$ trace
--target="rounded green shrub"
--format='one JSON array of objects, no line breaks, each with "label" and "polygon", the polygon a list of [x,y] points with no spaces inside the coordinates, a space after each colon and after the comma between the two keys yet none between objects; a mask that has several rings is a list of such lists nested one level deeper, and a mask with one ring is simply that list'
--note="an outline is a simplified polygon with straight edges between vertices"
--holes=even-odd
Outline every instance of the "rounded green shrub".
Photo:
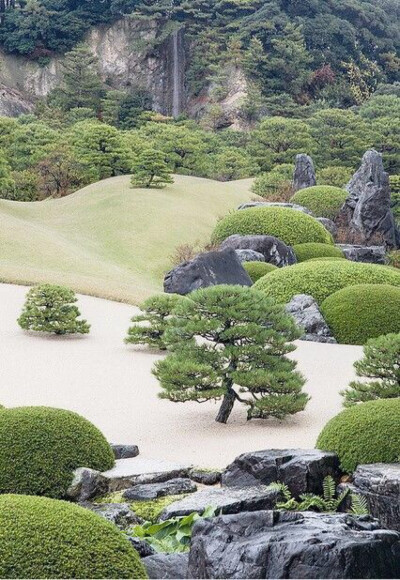
[{"label": "rounded green shrub", "polygon": [[387,284],[400,287],[400,274],[393,268],[374,264],[358,263],[347,260],[329,261],[325,260],[318,262],[305,262],[276,270],[255,283],[255,288],[264,291],[268,296],[273,298],[280,303],[288,303],[295,294],[310,294],[320,304],[329,296],[345,287],[361,284]]},{"label": "rounded green shrub", "polygon": [[299,190],[291,199],[291,201],[307,208],[314,213],[317,217],[323,217],[331,219],[335,218],[338,214],[341,208],[348,196],[348,192],[341,188],[332,186],[322,185],[320,186],[315,186]]},{"label": "rounded green shrub", "polygon": [[74,504],[49,498],[18,495],[2,495],[0,499],[0,578],[25,578],[29,579],[44,578],[83,578],[87,579],[102,578],[126,578],[135,579],[147,577],[139,556],[130,543],[114,525],[89,510]]},{"label": "rounded green shrub", "polygon": [[294,251],[298,262],[302,262],[318,257],[320,258],[325,257],[334,257],[343,258],[343,253],[341,249],[337,247],[333,246],[329,244],[313,243],[306,243],[304,244],[299,244],[292,247]]},{"label": "rounded green shrub", "polygon": [[318,449],[337,453],[343,470],[350,473],[360,464],[379,463],[393,463],[398,461],[400,446],[400,398],[386,399],[366,402],[347,408],[330,420],[325,426],[318,437],[316,445]]},{"label": "rounded green shrub", "polygon": [[338,257],[326,256],[324,257],[317,257],[308,259],[307,262],[312,262],[331,261],[343,261],[347,259],[344,257]]},{"label": "rounded green shrub", "polygon": [[333,243],[331,235],[318,220],[309,215],[295,209],[280,207],[257,207],[236,211],[229,214],[219,222],[214,230],[212,237],[213,243],[218,244],[233,234],[248,235],[268,235],[277,237],[287,244],[292,245],[310,242]]},{"label": "rounded green shrub", "polygon": [[258,279],[259,279],[265,275],[277,269],[275,265],[269,263],[258,261],[249,261],[241,264],[247,272],[251,279],[254,284]]},{"label": "rounded green shrub", "polygon": [[0,493],[12,493],[32,495],[44,495],[55,498],[64,498],[72,479],[72,473],[76,468],[84,466],[101,471],[109,469],[114,465],[114,457],[111,447],[102,434],[92,423],[74,412],[48,407],[20,407],[0,410]]},{"label": "rounded green shrub", "polygon": [[368,339],[391,333],[400,333],[400,288],[389,285],[362,284],[346,287],[333,294],[321,303],[321,310],[326,321],[331,329],[334,336],[339,343],[363,345]]}]

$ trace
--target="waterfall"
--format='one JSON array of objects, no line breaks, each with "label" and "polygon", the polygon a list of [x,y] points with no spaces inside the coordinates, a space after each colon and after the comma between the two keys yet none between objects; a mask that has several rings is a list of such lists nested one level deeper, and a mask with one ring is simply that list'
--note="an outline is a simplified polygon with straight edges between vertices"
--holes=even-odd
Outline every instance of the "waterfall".
[{"label": "waterfall", "polygon": [[181,111],[181,87],[182,83],[181,74],[180,51],[180,39],[179,30],[173,31],[172,40],[172,46],[173,57],[172,66],[172,117],[178,117]]}]

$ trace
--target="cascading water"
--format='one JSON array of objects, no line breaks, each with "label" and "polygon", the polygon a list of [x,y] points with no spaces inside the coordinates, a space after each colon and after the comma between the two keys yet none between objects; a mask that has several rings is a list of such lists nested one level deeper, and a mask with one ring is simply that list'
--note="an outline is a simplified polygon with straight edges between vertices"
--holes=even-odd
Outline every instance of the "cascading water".
[{"label": "cascading water", "polygon": [[182,79],[181,74],[180,51],[180,37],[179,30],[175,30],[172,35],[172,51],[173,55],[172,64],[172,117],[178,117],[181,111],[181,105],[182,107],[181,99]]}]

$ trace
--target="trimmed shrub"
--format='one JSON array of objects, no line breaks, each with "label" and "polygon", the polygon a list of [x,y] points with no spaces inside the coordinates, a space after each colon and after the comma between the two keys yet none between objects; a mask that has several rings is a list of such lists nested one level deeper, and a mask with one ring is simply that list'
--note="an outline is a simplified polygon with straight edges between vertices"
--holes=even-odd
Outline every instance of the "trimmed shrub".
[{"label": "trimmed shrub", "polygon": [[329,261],[325,260],[318,262],[305,262],[288,267],[279,269],[262,278],[255,284],[255,288],[262,291],[280,303],[288,303],[295,294],[310,294],[320,304],[329,296],[346,287],[361,284],[387,284],[400,287],[400,273],[389,267],[374,264],[358,263],[347,260]]},{"label": "trimmed shrub", "polygon": [[257,261],[249,261],[242,263],[242,265],[249,275],[253,283],[254,283],[259,279],[265,275],[277,269],[275,265],[269,263]]},{"label": "trimmed shrub", "polygon": [[342,469],[349,473],[355,470],[358,464],[379,463],[393,463],[398,461],[400,446],[400,398],[386,399],[366,402],[346,409],[331,419],[322,430],[317,440],[316,447],[321,450],[335,452],[339,457]]},{"label": "trimmed shrub", "polygon": [[327,256],[325,257],[317,257],[306,260],[308,262],[312,262],[331,261],[343,261],[347,259],[344,257],[337,257]]},{"label": "trimmed shrub", "polygon": [[333,242],[332,237],[322,224],[311,216],[300,211],[289,208],[277,207],[256,207],[235,211],[229,214],[219,222],[214,230],[212,237],[213,243],[218,244],[233,234],[248,235],[268,235],[277,237],[288,245],[292,245],[313,242],[317,242],[329,244]]},{"label": "trimmed shrub", "polygon": [[48,498],[17,495],[2,495],[0,499],[0,578],[26,578],[108,578],[148,578],[138,555],[130,543],[114,525],[89,510],[74,504]]},{"label": "trimmed shrub", "polygon": [[363,284],[346,287],[336,292],[321,303],[321,311],[334,336],[339,343],[362,345],[366,343],[368,339],[375,338],[384,334],[400,332],[400,287],[383,284]]},{"label": "trimmed shrub", "polygon": [[343,253],[341,249],[337,247],[333,246],[329,244],[313,243],[306,243],[293,246],[294,251],[298,262],[302,262],[318,257],[320,258],[325,257],[329,257],[344,258]]},{"label": "trimmed shrub", "polygon": [[332,219],[336,217],[348,196],[348,192],[341,188],[324,185],[306,188],[299,190],[291,199],[292,202],[299,204],[309,209],[318,217],[324,217],[330,219]]},{"label": "trimmed shrub", "polygon": [[111,447],[102,434],[92,423],[74,412],[46,407],[20,407],[0,410],[0,493],[14,493],[32,495],[44,495],[55,498],[63,498],[72,480],[72,473],[76,468],[84,466],[101,471],[111,468],[114,464],[114,457]]}]

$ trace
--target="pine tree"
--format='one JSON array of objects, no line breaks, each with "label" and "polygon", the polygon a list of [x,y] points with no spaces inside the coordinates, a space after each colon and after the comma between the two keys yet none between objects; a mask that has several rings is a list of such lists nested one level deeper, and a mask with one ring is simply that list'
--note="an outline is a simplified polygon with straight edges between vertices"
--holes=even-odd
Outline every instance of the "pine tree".
[{"label": "pine tree", "polygon": [[13,179],[10,166],[7,161],[3,156],[2,152],[0,150],[0,198],[7,199],[12,199],[14,190],[15,183]]},{"label": "pine tree", "polygon": [[74,292],[70,289],[60,286],[47,284],[43,284],[32,288],[28,292],[23,310],[18,320],[20,327],[26,330],[54,333],[58,335],[71,334],[77,333],[82,334],[89,333],[90,327],[86,320],[77,320],[80,315],[79,310],[74,304],[77,300]]},{"label": "pine tree", "polygon": [[221,285],[195,291],[190,294],[190,301],[181,302],[176,306],[163,338],[171,352],[165,359],[156,363],[153,372],[160,382],[163,391],[160,396],[175,402],[195,401],[200,402],[223,399],[216,421],[226,423],[236,401],[247,406],[247,419],[275,417],[280,419],[303,410],[309,398],[302,390],[304,380],[301,374],[295,370],[297,363],[284,356],[295,349],[294,345],[287,343],[299,337],[298,329],[291,317],[285,313],[283,306],[274,304],[264,293],[246,287]]},{"label": "pine tree", "polygon": [[341,392],[344,398],[343,406],[349,407],[361,402],[386,398],[395,398],[400,397],[400,334],[388,334],[374,339],[370,339],[364,347],[364,358],[354,364],[357,375],[369,379],[376,379],[363,382],[352,381],[346,390]]},{"label": "pine tree", "polygon": [[139,154],[132,167],[132,174],[131,183],[132,187],[143,187],[148,188],[153,187],[158,188],[162,188],[169,184],[173,183],[173,180],[170,169],[165,161],[165,154],[161,151],[154,149],[148,149]]}]

